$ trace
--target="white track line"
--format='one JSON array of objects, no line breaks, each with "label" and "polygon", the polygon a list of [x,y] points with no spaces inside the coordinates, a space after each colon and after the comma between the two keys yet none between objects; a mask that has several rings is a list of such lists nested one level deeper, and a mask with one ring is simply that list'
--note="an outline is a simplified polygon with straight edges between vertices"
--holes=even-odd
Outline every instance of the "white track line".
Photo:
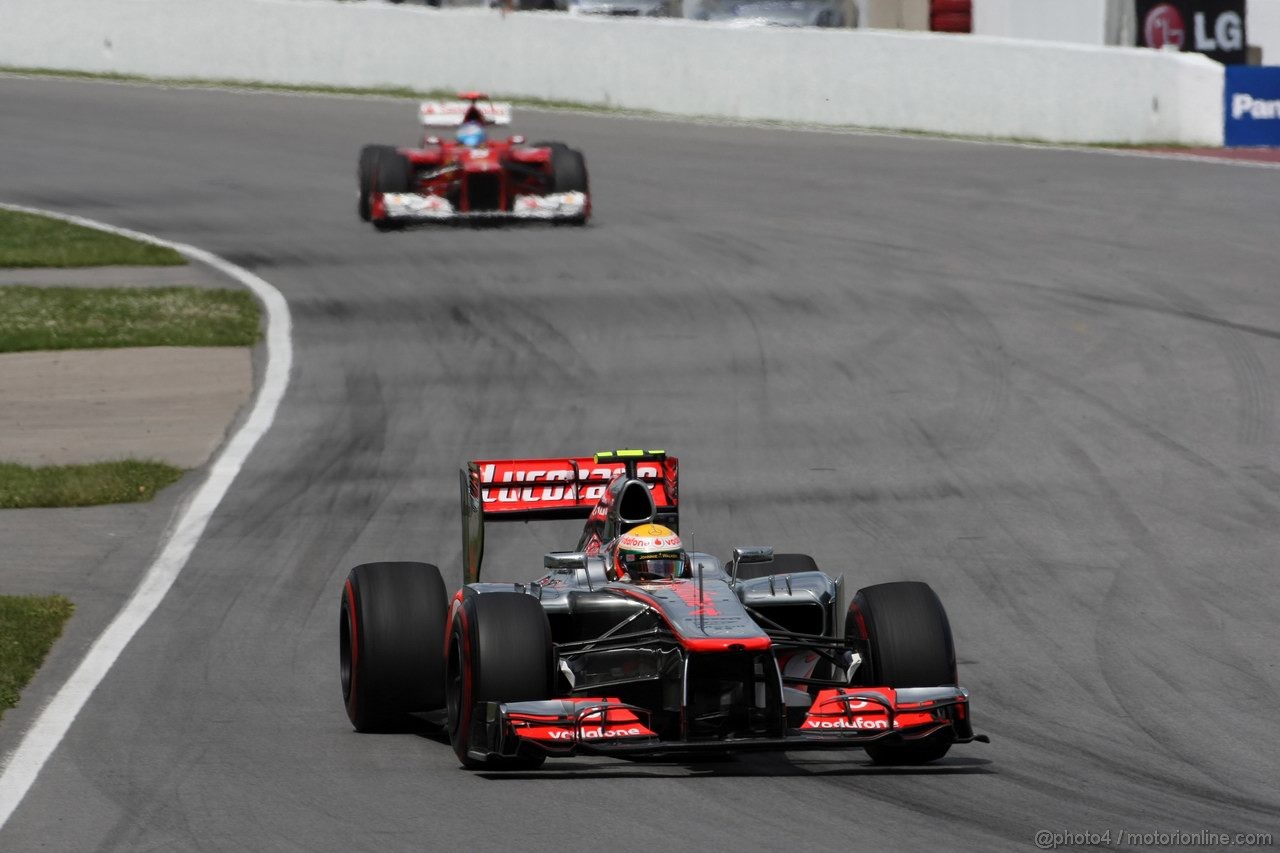
[{"label": "white track line", "polygon": [[211,517],[260,438],[270,429],[287,386],[292,365],[291,318],[284,296],[268,282],[250,272],[202,249],[79,217],[0,202],[0,209],[38,214],[173,249],[190,258],[206,263],[247,286],[266,307],[267,319],[265,376],[249,415],[210,465],[205,481],[197,488],[169,535],[168,540],[127,603],[97,639],[72,675],[44,708],[0,773],[0,830],[4,827],[69,729],[74,720],[138,630],[148,621],[183,569]]}]

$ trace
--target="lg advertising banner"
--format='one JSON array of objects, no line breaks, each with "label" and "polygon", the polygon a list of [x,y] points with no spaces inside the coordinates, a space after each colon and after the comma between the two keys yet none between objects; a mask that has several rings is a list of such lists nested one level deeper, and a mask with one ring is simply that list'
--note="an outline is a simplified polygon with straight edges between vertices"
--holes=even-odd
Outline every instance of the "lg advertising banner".
[{"label": "lg advertising banner", "polygon": [[1138,46],[1160,49],[1170,44],[1183,51],[1200,52],[1226,65],[1245,64],[1246,57],[1245,0],[1136,0]]},{"label": "lg advertising banner", "polygon": [[1229,147],[1254,146],[1280,146],[1280,66],[1239,66],[1226,68],[1225,97],[1225,144]]}]

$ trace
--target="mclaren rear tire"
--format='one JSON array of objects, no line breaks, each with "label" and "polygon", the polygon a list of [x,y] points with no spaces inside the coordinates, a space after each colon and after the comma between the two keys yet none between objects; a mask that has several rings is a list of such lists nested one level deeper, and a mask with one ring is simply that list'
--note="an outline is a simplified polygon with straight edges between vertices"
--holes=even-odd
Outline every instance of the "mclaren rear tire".
[{"label": "mclaren rear tire", "polygon": [[[884,686],[898,688],[957,685],[955,649],[948,619],[940,599],[928,584],[920,582],[894,582],[863,588],[856,593],[847,617],[845,635],[862,643],[867,658],[859,668],[857,679],[861,686]],[[865,748],[873,763],[887,765],[920,765],[943,758],[952,746],[951,732],[941,732],[921,741],[873,744]]]},{"label": "mclaren rear tire", "polygon": [[439,570],[431,564],[408,562],[384,562],[359,565],[350,571],[342,592],[340,608],[340,675],[343,699],[351,724],[360,732],[408,731],[418,726],[410,713],[438,711],[444,706],[444,661],[441,645],[447,617],[447,595]]},{"label": "mclaren rear tire", "polygon": [[380,158],[387,154],[395,154],[396,150],[393,146],[379,145],[364,145],[360,151],[357,175],[359,194],[357,211],[361,220],[366,222],[370,221],[370,194],[373,186],[375,171]]},{"label": "mclaren rear tire", "polygon": [[545,756],[537,755],[526,758],[478,759],[468,754],[481,722],[475,713],[479,703],[541,700],[551,698],[555,674],[553,644],[549,621],[538,600],[524,593],[496,592],[466,596],[454,609],[446,651],[445,680],[448,714],[448,730],[452,746],[461,764],[467,769],[504,770],[535,769],[545,761]]}]

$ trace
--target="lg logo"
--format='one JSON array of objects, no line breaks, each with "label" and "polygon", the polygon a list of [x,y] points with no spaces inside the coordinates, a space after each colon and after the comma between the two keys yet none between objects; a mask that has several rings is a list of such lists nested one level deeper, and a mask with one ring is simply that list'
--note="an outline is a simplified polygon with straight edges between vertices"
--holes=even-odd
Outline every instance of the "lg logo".
[{"label": "lg logo", "polygon": [[1183,15],[1173,3],[1159,3],[1151,9],[1144,20],[1144,33],[1146,46],[1158,49],[1168,46],[1208,53],[1239,51],[1244,49],[1244,23],[1240,14],[1234,11],[1224,11],[1217,14],[1210,27],[1209,20],[1211,14],[1199,10],[1193,14],[1193,40],[1191,46],[1187,44],[1187,30]]},{"label": "lg logo", "polygon": [[1156,6],[1149,12],[1144,24],[1145,42],[1148,47],[1160,49],[1170,45],[1182,50],[1185,43],[1186,33],[1183,18],[1179,10],[1171,4],[1164,3]]},{"label": "lg logo", "polygon": [[1206,33],[1206,13],[1195,13],[1195,50],[1203,52],[1226,51],[1238,51],[1244,49],[1244,25],[1240,15],[1235,12],[1230,11],[1219,14],[1214,24],[1212,37]]}]

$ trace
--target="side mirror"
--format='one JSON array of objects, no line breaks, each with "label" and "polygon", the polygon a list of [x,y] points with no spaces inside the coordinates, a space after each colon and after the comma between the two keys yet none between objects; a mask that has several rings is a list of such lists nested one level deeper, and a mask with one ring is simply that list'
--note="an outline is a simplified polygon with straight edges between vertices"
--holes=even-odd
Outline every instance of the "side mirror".
[{"label": "side mirror", "polygon": [[523,135],[514,135],[510,137],[510,142],[513,144],[520,145],[525,143],[526,139]]},{"label": "side mirror", "polygon": [[544,555],[544,568],[553,571],[569,572],[573,574],[576,583],[580,586],[589,590],[593,588],[587,566],[587,554],[580,552],[554,552]]},{"label": "side mirror", "polygon": [[731,576],[731,584],[736,585],[739,563],[771,562],[774,557],[774,548],[766,546],[750,547],[735,548],[733,554],[733,560]]},{"label": "side mirror", "polygon": [[580,552],[552,552],[544,555],[544,568],[549,570],[572,571],[586,568],[587,554]]}]

